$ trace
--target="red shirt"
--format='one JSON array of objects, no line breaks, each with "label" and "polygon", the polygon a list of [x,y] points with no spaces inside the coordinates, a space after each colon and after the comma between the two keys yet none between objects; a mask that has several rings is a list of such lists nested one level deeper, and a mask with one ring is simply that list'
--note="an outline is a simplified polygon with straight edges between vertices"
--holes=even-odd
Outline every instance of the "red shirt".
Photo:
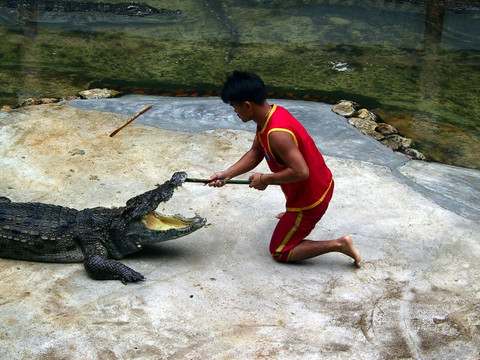
[{"label": "red shirt", "polygon": [[322,202],[326,195],[332,184],[332,175],[330,170],[326,165],[323,157],[316,146],[314,142],[305,129],[287,110],[280,106],[274,105],[272,108],[262,129],[257,128],[257,137],[264,151],[264,155],[271,171],[275,173],[281,171],[287,167],[279,163],[272,153],[269,140],[269,134],[274,131],[282,131],[290,133],[292,135],[297,146],[304,158],[309,169],[309,178],[297,182],[280,184],[287,200],[286,207],[288,211],[293,211],[297,212],[313,208]]}]

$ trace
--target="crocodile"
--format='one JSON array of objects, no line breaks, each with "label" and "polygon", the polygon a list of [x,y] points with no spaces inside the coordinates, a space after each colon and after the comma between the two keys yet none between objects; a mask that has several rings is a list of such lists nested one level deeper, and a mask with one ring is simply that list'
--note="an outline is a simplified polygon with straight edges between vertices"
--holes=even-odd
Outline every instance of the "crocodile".
[{"label": "crocodile", "polygon": [[75,1],[49,0],[45,1],[35,0],[0,0],[0,7],[19,9],[23,9],[31,11],[35,11],[70,12],[106,12],[118,15],[136,16],[167,15],[182,15],[184,11],[178,10],[173,10],[161,8],[156,8],[144,3],[139,3],[135,1],[131,1],[128,3],[106,3]]},{"label": "crocodile", "polygon": [[56,205],[41,203],[21,203],[13,202],[7,197],[0,197],[0,257],[18,260],[67,263],[83,262],[86,271],[93,279],[104,280],[121,280],[123,284],[144,280],[145,276],[116,260],[141,250],[144,244],[158,243],[187,235],[205,226],[206,219],[198,215],[188,218],[178,215],[168,216],[155,212],[160,202],[168,201],[172,196],[175,189],[183,184],[187,177],[186,172],[176,172],[169,180],[153,189],[128,200],[126,206],[115,208],[98,207],[81,210]]}]

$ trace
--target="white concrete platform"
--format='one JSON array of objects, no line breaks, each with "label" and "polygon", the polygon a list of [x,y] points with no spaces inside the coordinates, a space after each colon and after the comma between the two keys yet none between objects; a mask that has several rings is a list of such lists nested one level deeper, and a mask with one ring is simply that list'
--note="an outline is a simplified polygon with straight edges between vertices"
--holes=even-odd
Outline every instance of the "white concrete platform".
[{"label": "white concrete platform", "polygon": [[[146,275],[146,281],[125,286],[118,281],[96,281],[89,278],[81,264],[48,264],[0,259],[0,359],[441,359],[479,359],[480,353],[480,270],[478,264],[480,241],[478,217],[479,171],[393,159],[390,150],[378,150],[378,160],[360,159],[338,153],[329,145],[326,160],[335,175],[336,189],[329,210],[312,234],[311,239],[331,239],[350,233],[363,258],[363,268],[355,269],[350,258],[331,253],[299,264],[285,265],[274,262],[267,253],[270,236],[276,223],[275,215],[285,204],[279,188],[272,186],[262,193],[239,184],[216,189],[189,183],[178,189],[171,200],[158,208],[161,212],[191,215],[196,212],[208,218],[207,226],[189,236],[147,248],[122,262]],[[184,170],[192,177],[206,177],[234,162],[249,148],[254,135],[253,123],[241,129],[182,132],[157,128],[135,121],[112,138],[107,136],[130,116],[75,108],[66,103],[28,107],[0,113],[0,195],[16,201],[46,202],[77,208],[124,205],[127,199],[168,180],[174,171]],[[328,105],[310,103],[296,114],[328,115]],[[200,115],[189,107],[206,105],[200,98],[197,103],[184,101],[194,123]],[[437,179],[461,179],[458,186],[449,186]],[[342,118],[333,116],[323,128],[335,127]],[[212,108],[228,107],[217,100],[209,100]],[[354,143],[370,143],[359,134]],[[163,120],[168,122],[169,112],[164,112]],[[130,115],[143,108],[141,103]]]}]

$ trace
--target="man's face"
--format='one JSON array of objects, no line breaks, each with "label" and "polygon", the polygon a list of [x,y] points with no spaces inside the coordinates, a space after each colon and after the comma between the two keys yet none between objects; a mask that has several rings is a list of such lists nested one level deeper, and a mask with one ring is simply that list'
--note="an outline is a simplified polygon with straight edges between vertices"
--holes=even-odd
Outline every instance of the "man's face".
[{"label": "man's face", "polygon": [[253,117],[251,104],[246,101],[242,103],[232,102],[231,105],[234,109],[235,112],[240,119],[245,123],[253,119],[251,118]]}]

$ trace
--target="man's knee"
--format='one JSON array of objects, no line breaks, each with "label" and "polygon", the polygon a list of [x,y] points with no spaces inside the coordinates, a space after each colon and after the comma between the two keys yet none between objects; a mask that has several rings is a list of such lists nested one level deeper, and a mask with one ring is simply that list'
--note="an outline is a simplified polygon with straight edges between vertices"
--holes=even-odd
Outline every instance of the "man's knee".
[{"label": "man's knee", "polygon": [[286,263],[288,263],[293,249],[285,252],[278,252],[272,253],[272,255],[273,259],[279,262]]}]

